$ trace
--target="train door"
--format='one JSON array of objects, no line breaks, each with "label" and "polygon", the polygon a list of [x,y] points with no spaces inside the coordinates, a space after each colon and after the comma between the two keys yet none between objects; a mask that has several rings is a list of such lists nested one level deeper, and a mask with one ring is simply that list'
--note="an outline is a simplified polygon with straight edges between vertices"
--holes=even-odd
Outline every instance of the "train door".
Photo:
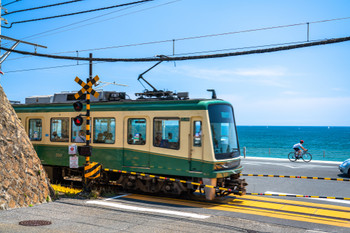
[{"label": "train door", "polygon": [[38,148],[37,144],[42,144],[43,136],[43,121],[42,117],[36,117],[32,118],[28,118],[27,121],[27,128],[28,136],[33,145],[34,149],[38,152]]},{"label": "train door", "polygon": [[151,143],[150,126],[150,120],[146,117],[137,117],[133,118],[125,118],[124,123],[124,127],[123,158],[123,166],[130,167],[137,167],[150,168],[150,158],[149,149]]},{"label": "train door", "polygon": [[202,126],[202,122],[201,118],[197,117],[195,117],[191,119],[191,130],[189,140],[190,138],[189,146],[190,144],[190,152],[189,156],[190,164],[190,171],[199,172],[203,171],[202,170],[203,154],[203,143]]}]

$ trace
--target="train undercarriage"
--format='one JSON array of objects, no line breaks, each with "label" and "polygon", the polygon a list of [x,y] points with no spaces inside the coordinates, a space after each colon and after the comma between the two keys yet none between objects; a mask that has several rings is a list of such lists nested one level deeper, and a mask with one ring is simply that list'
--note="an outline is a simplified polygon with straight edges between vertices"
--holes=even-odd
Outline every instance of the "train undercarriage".
[{"label": "train undercarriage", "polygon": [[[198,190],[202,193],[205,193],[206,200],[212,200],[216,197],[226,196],[232,193],[239,195],[244,195],[246,191],[245,187],[247,184],[244,179],[240,179],[240,174],[236,174],[223,178],[212,178],[182,177],[174,177],[163,179],[155,177],[137,174],[119,173],[108,171],[102,171],[100,179],[90,180],[89,185],[91,189],[96,188],[101,185],[116,185],[120,187],[125,191],[133,191],[154,194],[168,194],[173,195],[192,194]],[[55,184],[73,181],[82,181],[81,177],[83,177],[83,169],[72,169],[67,167],[49,166],[44,166],[47,173],[50,179],[51,183]],[[202,187],[205,185],[209,185],[217,188]],[[224,189],[219,189],[218,187],[222,188]],[[229,189],[232,191],[227,191]]]}]

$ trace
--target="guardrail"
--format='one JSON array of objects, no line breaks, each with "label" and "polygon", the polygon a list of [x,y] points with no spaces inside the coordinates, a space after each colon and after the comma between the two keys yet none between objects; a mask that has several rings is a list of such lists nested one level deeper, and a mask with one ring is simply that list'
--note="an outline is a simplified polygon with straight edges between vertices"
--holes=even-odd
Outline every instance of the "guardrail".
[{"label": "guardrail", "polygon": [[247,176],[264,177],[271,177],[284,178],[288,178],[305,179],[322,180],[326,180],[341,181],[345,181],[350,182],[350,179],[342,178],[332,178],[316,177],[300,176],[296,176],[278,175],[274,175],[256,174],[240,174],[243,176]]}]

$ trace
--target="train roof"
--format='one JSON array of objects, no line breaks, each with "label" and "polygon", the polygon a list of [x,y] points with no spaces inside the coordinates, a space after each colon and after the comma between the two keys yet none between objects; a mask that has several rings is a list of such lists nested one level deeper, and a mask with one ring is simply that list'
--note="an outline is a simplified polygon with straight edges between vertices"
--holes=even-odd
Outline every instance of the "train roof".
[{"label": "train roof", "polygon": [[[135,100],[126,99],[126,94],[122,92],[99,92],[100,94],[99,99],[92,97],[91,100],[91,111],[154,111],[177,110],[206,110],[210,104],[231,104],[228,102],[217,99],[189,99],[187,93],[181,93],[179,98],[176,94],[176,96],[169,96],[165,98],[139,98]],[[77,101],[74,97],[74,93],[59,93],[52,96],[38,96],[26,98],[26,104],[14,104],[13,106],[16,112],[73,112],[74,110],[72,104]]]}]

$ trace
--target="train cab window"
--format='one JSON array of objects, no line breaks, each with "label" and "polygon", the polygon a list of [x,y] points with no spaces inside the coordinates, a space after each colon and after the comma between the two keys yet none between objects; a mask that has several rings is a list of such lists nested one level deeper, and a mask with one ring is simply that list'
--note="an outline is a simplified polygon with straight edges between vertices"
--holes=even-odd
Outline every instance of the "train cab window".
[{"label": "train cab window", "polygon": [[128,138],[127,140],[128,144],[135,145],[142,145],[146,144],[146,119],[142,119],[142,118],[137,119],[133,118],[135,119],[128,119]]},{"label": "train cab window", "polygon": [[94,121],[93,136],[93,142],[95,143],[99,143],[114,144],[115,140],[115,118],[94,118],[93,123]]},{"label": "train cab window", "polygon": [[179,119],[173,119],[169,118],[167,119],[155,118],[154,121],[154,137],[153,144],[155,147],[159,147],[171,149],[179,149],[179,133],[180,129],[179,125]]},{"label": "train cab window", "polygon": [[80,126],[75,125],[74,120],[72,117],[71,122],[71,142],[80,143],[85,143],[86,141],[85,133],[86,131],[86,121],[84,118],[84,121],[82,125]]},{"label": "train cab window", "polygon": [[31,141],[41,141],[42,139],[42,120],[40,119],[29,119],[29,137]]},{"label": "train cab window", "polygon": [[53,142],[68,142],[69,140],[69,118],[51,118],[51,123],[50,140]]},{"label": "train cab window", "polygon": [[200,147],[201,147],[202,143],[202,122],[200,121],[194,121],[193,130],[194,128],[193,133],[193,146]]}]

